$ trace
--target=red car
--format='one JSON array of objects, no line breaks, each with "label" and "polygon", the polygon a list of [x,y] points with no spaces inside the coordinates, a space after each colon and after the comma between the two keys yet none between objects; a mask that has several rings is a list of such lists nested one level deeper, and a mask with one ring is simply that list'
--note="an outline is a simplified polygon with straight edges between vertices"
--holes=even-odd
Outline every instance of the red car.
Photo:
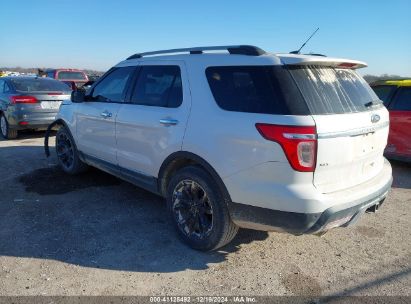
[{"label": "red car", "polygon": [[404,79],[400,80],[394,80],[378,81],[370,85],[371,86],[380,99],[383,101],[390,113],[390,131],[388,140],[388,144],[385,151],[387,158],[410,162],[411,162],[411,79]]},{"label": "red car", "polygon": [[45,71],[46,76],[50,78],[56,79],[63,82],[67,84],[71,87],[72,90],[74,90],[81,87],[86,83],[89,81],[89,80],[85,72],[81,70],[75,69],[51,69]]}]

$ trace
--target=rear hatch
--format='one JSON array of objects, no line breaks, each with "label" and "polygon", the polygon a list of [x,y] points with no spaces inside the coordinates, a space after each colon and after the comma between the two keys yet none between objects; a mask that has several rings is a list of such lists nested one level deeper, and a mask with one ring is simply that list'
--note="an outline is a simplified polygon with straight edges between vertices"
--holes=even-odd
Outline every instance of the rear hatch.
[{"label": "rear hatch", "polygon": [[65,100],[69,100],[71,96],[69,92],[33,92],[32,94],[37,100],[39,104],[38,110],[39,109],[41,109],[43,113],[44,112],[55,112],[59,110],[61,103]]},{"label": "rear hatch", "polygon": [[358,62],[336,62],[328,59],[324,62],[292,63],[288,68],[304,99],[315,122],[318,136],[317,147],[317,159],[313,182],[316,187],[323,193],[329,193],[348,188],[362,183],[376,176],[382,169],[384,162],[383,153],[387,142],[389,123],[389,113],[366,82],[356,71],[350,68],[359,66]]},{"label": "rear hatch", "polygon": [[[23,78],[17,77],[11,80],[17,94],[14,98],[14,104],[24,104],[25,109],[30,109],[34,107],[36,111],[45,112],[57,112],[62,101],[70,99],[71,92],[69,87],[64,83],[48,78]],[[28,107],[32,104],[31,108]]]}]

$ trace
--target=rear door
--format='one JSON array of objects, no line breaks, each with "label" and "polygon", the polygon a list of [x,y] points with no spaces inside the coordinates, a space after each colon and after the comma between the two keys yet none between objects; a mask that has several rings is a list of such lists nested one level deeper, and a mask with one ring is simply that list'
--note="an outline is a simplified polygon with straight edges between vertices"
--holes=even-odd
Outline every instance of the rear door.
[{"label": "rear door", "polygon": [[105,75],[93,89],[85,102],[77,104],[75,116],[77,123],[76,133],[77,137],[76,143],[79,150],[88,155],[112,164],[117,164],[115,129],[115,120],[119,109],[126,95],[126,90],[136,67],[121,67],[112,69],[109,73]]},{"label": "rear door", "polygon": [[390,125],[389,144],[386,152],[389,154],[395,154],[401,156],[407,157],[411,157],[411,87],[400,87],[394,97],[389,107],[390,115]]},{"label": "rear door", "polygon": [[316,125],[318,137],[317,148],[317,162],[314,174],[314,185],[324,193],[328,193],[348,188],[366,181],[377,175],[381,171],[384,161],[383,154],[387,141],[389,122],[388,112],[381,102],[362,77],[352,70],[317,66],[295,68],[290,70],[306,101]]},{"label": "rear door", "polygon": [[191,97],[185,67],[182,61],[150,61],[141,63],[136,81],[133,87],[128,103],[122,105],[118,113],[116,122],[117,154],[119,166],[125,169],[125,173],[133,175],[140,174],[147,176],[157,176],[160,167],[165,158],[174,152],[181,150],[182,143],[191,105]]}]

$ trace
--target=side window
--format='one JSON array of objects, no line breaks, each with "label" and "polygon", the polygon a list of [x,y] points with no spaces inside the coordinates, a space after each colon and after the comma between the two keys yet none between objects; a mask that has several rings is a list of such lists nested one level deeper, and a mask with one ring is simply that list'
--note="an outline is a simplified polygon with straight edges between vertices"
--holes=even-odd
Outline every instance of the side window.
[{"label": "side window", "polygon": [[390,108],[391,110],[404,111],[411,111],[411,87],[403,87],[398,90],[398,91]]},{"label": "side window", "polygon": [[176,66],[142,66],[132,96],[131,101],[136,104],[142,105],[175,108],[181,105],[183,98],[181,75],[180,67]]},{"label": "side window", "polygon": [[7,84],[8,83],[4,81],[4,93],[7,93],[11,92],[10,86]]},{"label": "side window", "polygon": [[46,73],[47,75],[47,77],[52,78],[54,78],[54,73],[55,72],[51,71]]},{"label": "side window", "polygon": [[4,86],[5,88],[5,81],[4,80],[0,80],[0,94],[5,93]]},{"label": "side window", "polygon": [[385,85],[379,85],[381,86],[376,86],[372,87],[372,88],[380,100],[382,100],[385,106],[388,107],[388,105],[389,105],[392,93],[395,91],[396,87],[397,86]]},{"label": "side window", "polygon": [[291,107],[288,106],[279,81],[287,79],[284,71],[279,68],[260,66],[224,66],[222,67],[208,67],[206,70],[206,75],[214,98],[220,108],[229,111],[253,113],[274,114],[291,114]]},{"label": "side window", "polygon": [[124,99],[126,91],[126,86],[128,81],[131,77],[136,67],[122,67],[113,69],[102,81],[97,84],[93,90],[92,95],[92,99],[96,101],[102,101],[100,102],[109,101],[121,102],[125,100]]}]

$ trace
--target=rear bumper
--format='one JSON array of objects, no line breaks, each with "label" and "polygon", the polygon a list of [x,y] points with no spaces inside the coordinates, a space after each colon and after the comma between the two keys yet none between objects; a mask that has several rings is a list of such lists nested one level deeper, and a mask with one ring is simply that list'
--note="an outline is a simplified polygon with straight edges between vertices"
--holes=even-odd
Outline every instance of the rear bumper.
[{"label": "rear bumper", "polygon": [[57,114],[57,112],[46,113],[38,112],[27,112],[23,113],[15,113],[9,116],[8,119],[10,129],[18,130],[29,129],[43,129],[41,128],[47,129],[48,125],[54,121]]},{"label": "rear bumper", "polygon": [[[345,227],[354,224],[367,210],[375,208],[382,204],[388,193],[391,187],[392,181],[392,173],[390,164],[386,161],[384,168],[378,176],[362,185],[349,189],[328,195],[321,195],[323,201],[320,203],[331,206],[320,212],[309,213],[303,212],[293,212],[283,211],[240,203],[229,203],[229,209],[232,220],[239,226],[245,228],[268,231],[278,231],[291,233],[296,235],[317,233],[341,226]],[[367,187],[374,183],[379,187],[367,188],[370,190],[366,195],[363,191],[359,197],[353,195],[362,187]],[[338,197],[338,204],[330,204],[330,201],[335,201]],[[305,202],[301,200],[302,208]]]}]

